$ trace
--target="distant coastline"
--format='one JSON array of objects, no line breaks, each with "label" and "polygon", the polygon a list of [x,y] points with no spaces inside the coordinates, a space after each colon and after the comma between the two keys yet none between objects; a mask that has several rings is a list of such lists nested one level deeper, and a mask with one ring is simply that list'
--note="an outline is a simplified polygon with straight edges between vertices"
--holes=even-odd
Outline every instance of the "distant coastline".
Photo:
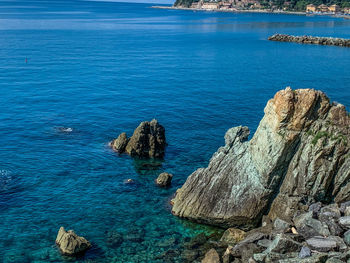
[{"label": "distant coastline", "polygon": [[350,15],[341,15],[325,13],[317,13],[309,14],[305,12],[297,11],[286,11],[280,10],[258,9],[209,9],[186,7],[163,6],[161,6],[155,5],[157,6],[151,6],[151,8],[159,9],[180,10],[194,11],[209,12],[214,12],[235,13],[253,13],[284,14],[298,15],[313,16],[328,16],[340,18],[350,19]]}]

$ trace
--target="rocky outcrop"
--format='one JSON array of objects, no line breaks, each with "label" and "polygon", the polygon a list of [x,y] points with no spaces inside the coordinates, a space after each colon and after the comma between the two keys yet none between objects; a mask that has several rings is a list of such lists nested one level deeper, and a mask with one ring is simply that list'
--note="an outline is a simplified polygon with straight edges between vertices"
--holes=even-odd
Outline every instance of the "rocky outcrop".
[{"label": "rocky outcrop", "polygon": [[161,173],[156,180],[156,184],[161,187],[167,187],[171,185],[171,180],[172,182],[173,175],[165,172],[163,173]]},{"label": "rocky outcrop", "polygon": [[141,123],[135,130],[131,138],[127,137],[126,133],[120,134],[117,139],[113,140],[110,145],[113,149],[119,153],[125,152],[132,156],[135,156],[143,158],[162,158],[164,155],[166,145],[165,130],[163,126],[159,124],[155,119],[150,122],[146,121]]},{"label": "rocky outcrop", "polygon": [[269,37],[268,40],[274,41],[287,42],[293,42],[307,44],[329,45],[339,46],[350,47],[350,39],[336,38],[328,37],[324,37],[304,36],[295,36],[283,34],[276,34],[274,35]]},{"label": "rocky outcrop", "polygon": [[184,185],[177,192],[173,201],[172,214],[199,222],[224,227],[238,227],[242,229],[248,229],[258,225],[263,214],[268,214],[272,220],[278,218],[290,224],[296,211],[302,210],[305,205],[320,201],[327,204],[333,200],[338,203],[350,200],[350,148],[348,143],[349,139],[350,119],[343,105],[335,103],[331,103],[324,93],[310,89],[293,90],[289,88],[278,92],[267,104],[265,108],[265,114],[258,127],[252,139],[248,140],[249,128],[241,126],[229,129],[225,136],[225,146],[220,148],[212,157],[207,168],[201,168],[190,175]]},{"label": "rocky outcrop", "polygon": [[80,254],[91,248],[91,245],[89,241],[88,241],[83,237],[77,236],[73,230],[65,231],[64,227],[60,227],[56,240],[56,244],[59,246],[61,253],[68,256],[72,256]]}]

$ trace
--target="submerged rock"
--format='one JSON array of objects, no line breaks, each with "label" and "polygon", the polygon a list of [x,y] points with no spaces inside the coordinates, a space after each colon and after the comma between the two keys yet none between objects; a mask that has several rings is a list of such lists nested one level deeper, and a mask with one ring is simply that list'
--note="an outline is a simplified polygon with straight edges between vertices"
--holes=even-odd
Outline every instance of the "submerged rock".
[{"label": "submerged rock", "polygon": [[265,108],[265,115],[261,121],[252,139],[248,142],[249,128],[241,126],[229,129],[225,136],[225,146],[220,148],[212,157],[207,168],[201,168],[190,175],[184,185],[178,190],[173,202],[172,214],[199,222],[226,227],[252,228],[258,224],[263,214],[268,214],[271,219],[279,218],[289,223],[294,214],[303,203],[312,203],[320,201],[326,203],[334,200],[339,203],[350,200],[350,183],[349,179],[350,158],[348,158],[350,151],[349,139],[350,119],[343,105],[331,103],[324,93],[310,89],[294,90],[288,88],[278,92],[267,104]]},{"label": "submerged rock", "polygon": [[165,172],[163,173],[161,173],[156,180],[156,184],[161,187],[166,187],[170,186],[173,176],[174,175]]},{"label": "submerged rock", "polygon": [[91,247],[91,245],[89,241],[88,241],[83,237],[77,236],[73,230],[65,231],[64,227],[60,227],[56,240],[56,243],[59,247],[62,254],[69,256],[73,256],[84,252]]},{"label": "submerged rock", "polygon": [[144,158],[162,158],[164,155],[166,144],[165,134],[165,130],[163,126],[159,124],[155,119],[150,122],[146,121],[141,123],[135,130],[130,140],[125,133],[120,134],[117,139],[113,140],[109,145],[116,151],[120,153],[125,152],[132,156],[136,156]]}]

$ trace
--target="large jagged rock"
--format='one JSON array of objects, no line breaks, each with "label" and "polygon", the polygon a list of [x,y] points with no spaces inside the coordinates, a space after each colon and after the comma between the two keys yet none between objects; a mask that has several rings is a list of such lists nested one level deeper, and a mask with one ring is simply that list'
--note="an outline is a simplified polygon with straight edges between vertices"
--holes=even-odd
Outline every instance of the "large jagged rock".
[{"label": "large jagged rock", "polygon": [[73,256],[84,252],[91,247],[91,243],[84,238],[84,237],[77,236],[73,230],[65,231],[64,227],[60,227],[56,240],[56,243],[59,247],[62,254],[69,256]]},{"label": "large jagged rock", "polygon": [[131,138],[127,138],[127,135],[124,133],[120,134],[117,139],[113,140],[110,145],[114,150],[120,153],[125,152],[132,156],[136,156],[144,158],[162,158],[164,155],[166,145],[165,130],[163,126],[159,124],[157,120],[154,119],[150,122],[146,121],[141,123],[135,130]]},{"label": "large jagged rock", "polygon": [[324,93],[310,89],[293,90],[288,87],[284,90],[280,91],[266,104],[264,116],[252,139],[248,142],[249,128],[241,126],[229,129],[225,136],[225,146],[220,148],[212,157],[207,168],[201,168],[190,175],[184,185],[177,192],[173,202],[172,213],[178,216],[191,219],[198,222],[225,227],[251,228],[259,222],[262,215],[269,212],[269,217],[273,219],[278,218],[290,222],[293,214],[298,209],[300,204],[309,203],[320,201],[327,203],[333,199],[337,202],[342,202],[350,199],[350,184],[349,131],[350,119],[343,105],[330,102]]}]

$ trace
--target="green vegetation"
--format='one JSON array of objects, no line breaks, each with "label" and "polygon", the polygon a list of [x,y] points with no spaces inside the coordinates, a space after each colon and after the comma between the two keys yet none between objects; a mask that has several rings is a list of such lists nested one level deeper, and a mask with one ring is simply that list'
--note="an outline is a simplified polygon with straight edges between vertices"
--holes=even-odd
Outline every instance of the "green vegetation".
[{"label": "green vegetation", "polygon": [[329,137],[329,133],[324,131],[319,131],[321,132],[317,132],[312,141],[312,144],[315,145],[316,145],[317,142],[320,138],[325,137]]}]

